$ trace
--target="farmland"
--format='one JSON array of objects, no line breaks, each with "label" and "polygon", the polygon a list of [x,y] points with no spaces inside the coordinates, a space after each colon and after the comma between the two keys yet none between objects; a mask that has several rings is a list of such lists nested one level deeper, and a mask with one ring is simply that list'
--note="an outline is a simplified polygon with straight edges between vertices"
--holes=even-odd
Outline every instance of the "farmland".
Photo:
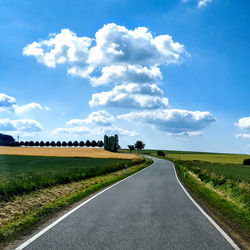
[{"label": "farmland", "polygon": [[38,156],[45,156],[66,157],[78,157],[99,158],[103,158],[124,159],[133,159],[138,158],[136,155],[132,154],[113,153],[100,148],[94,148],[62,147],[0,147],[0,155],[17,155]]},{"label": "farmland", "polygon": [[56,185],[70,183],[68,182],[77,181],[119,170],[125,167],[125,165],[131,166],[137,162],[142,162],[142,159],[133,160],[115,159],[82,158],[80,157],[76,158],[70,157],[50,157],[30,156],[0,155],[0,201],[8,199],[15,195],[19,195],[40,189]]}]

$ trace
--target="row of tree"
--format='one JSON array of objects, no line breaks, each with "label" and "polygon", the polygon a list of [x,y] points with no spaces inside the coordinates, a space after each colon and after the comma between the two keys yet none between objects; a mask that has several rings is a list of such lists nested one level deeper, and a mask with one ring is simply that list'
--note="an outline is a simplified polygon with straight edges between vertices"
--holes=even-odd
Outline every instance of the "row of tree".
[{"label": "row of tree", "polygon": [[36,146],[45,147],[43,146],[50,147],[48,146],[55,147],[78,147],[78,146],[82,147],[86,146],[87,147],[103,147],[103,141],[98,141],[96,142],[95,140],[91,141],[87,140],[86,142],[82,141],[78,142],[79,141],[73,141],[75,142],[69,141],[70,142],[62,141],[64,142],[58,141],[57,142],[53,141],[49,142],[49,141],[44,142],[44,141],[24,141],[16,142],[18,141],[10,141],[8,145],[9,146],[27,146],[32,147]]},{"label": "row of tree", "polygon": [[138,150],[138,154],[140,150],[144,149],[145,145],[142,141],[138,140],[134,145],[128,145],[128,147],[130,151],[131,152],[136,149]]},{"label": "row of tree", "polygon": [[104,149],[108,151],[115,152],[117,152],[120,147],[119,144],[119,139],[117,134],[113,135],[115,136],[109,136],[105,135],[104,138]]}]

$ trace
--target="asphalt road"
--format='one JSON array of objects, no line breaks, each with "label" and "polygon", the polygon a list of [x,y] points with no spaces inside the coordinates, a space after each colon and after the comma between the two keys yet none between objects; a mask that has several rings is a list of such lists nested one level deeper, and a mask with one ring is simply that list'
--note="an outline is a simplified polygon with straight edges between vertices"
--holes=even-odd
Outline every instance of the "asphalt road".
[{"label": "asphalt road", "polygon": [[141,249],[146,250],[161,249],[221,249],[232,249],[232,247],[226,240],[204,216],[191,201],[184,192],[177,181],[172,164],[166,160],[154,159],[156,164],[137,174],[106,191],[89,202],[64,219],[30,244],[24,249],[58,249],[63,250],[76,249],[95,249],[99,250],[106,249],[113,250],[124,249]]}]

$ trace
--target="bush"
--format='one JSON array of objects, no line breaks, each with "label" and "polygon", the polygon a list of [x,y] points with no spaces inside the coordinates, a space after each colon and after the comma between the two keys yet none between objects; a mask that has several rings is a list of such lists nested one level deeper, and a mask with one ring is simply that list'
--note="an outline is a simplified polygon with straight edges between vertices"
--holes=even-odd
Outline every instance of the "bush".
[{"label": "bush", "polygon": [[66,141],[63,141],[62,144],[63,147],[66,147],[67,145]]},{"label": "bush", "polygon": [[243,165],[250,165],[250,159],[244,159],[243,161]]},{"label": "bush", "polygon": [[56,145],[57,147],[61,147],[61,145],[62,145],[60,141],[57,141]]},{"label": "bush", "polygon": [[55,147],[56,145],[55,141],[53,141],[50,143],[51,147]]},{"label": "bush", "polygon": [[46,141],[45,146],[48,147],[50,146],[50,142],[48,141]]},{"label": "bush", "polygon": [[80,141],[79,146],[81,147],[85,146],[85,143],[82,141]]},{"label": "bush", "polygon": [[74,147],[78,147],[79,144],[78,141],[74,141],[73,144]]},{"label": "bush", "polygon": [[45,144],[44,141],[40,141],[40,145],[39,143],[40,147],[44,147]]},{"label": "bush", "polygon": [[37,147],[40,145],[39,141],[36,141],[35,144],[36,148]]},{"label": "bush", "polygon": [[162,151],[157,151],[157,156],[160,156],[165,157],[165,153]]},{"label": "bush", "polygon": [[73,145],[72,141],[69,141],[67,145],[69,146],[67,147],[72,147]]}]

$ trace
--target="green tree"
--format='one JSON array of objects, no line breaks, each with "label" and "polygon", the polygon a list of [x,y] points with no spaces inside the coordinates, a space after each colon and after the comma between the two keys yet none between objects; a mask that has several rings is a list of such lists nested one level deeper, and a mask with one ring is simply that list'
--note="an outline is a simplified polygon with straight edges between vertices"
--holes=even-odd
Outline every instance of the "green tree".
[{"label": "green tree", "polygon": [[141,151],[145,146],[145,145],[142,141],[138,140],[138,142],[137,140],[134,146],[136,146],[134,147],[138,150],[138,154],[140,149]]},{"label": "green tree", "polygon": [[133,145],[128,145],[128,147],[130,151],[130,154],[134,149],[135,151],[135,146]]}]

